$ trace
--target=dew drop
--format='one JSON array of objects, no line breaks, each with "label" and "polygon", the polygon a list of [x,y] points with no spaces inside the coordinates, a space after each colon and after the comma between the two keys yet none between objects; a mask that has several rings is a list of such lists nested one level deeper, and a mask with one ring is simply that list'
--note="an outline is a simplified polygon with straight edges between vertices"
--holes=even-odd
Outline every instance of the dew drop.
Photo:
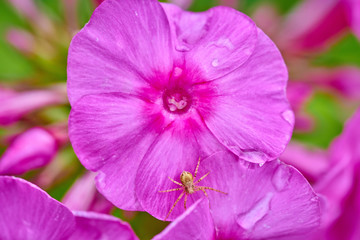
[{"label": "dew drop", "polygon": [[287,110],[282,113],[282,116],[290,125],[294,125],[294,115],[292,111],[291,110]]},{"label": "dew drop", "polygon": [[273,198],[273,192],[269,192],[261,199],[248,211],[239,215],[237,219],[237,223],[243,228],[247,230],[249,230],[253,228],[258,221],[259,221],[269,212],[271,199]]},{"label": "dew drop", "polygon": [[276,170],[272,178],[272,183],[277,191],[281,191],[285,189],[286,186],[288,186],[290,178],[292,175],[292,173],[289,168],[284,165],[280,165]]},{"label": "dew drop", "polygon": [[136,11],[135,10],[135,15],[138,16],[138,12]]},{"label": "dew drop", "polygon": [[99,40],[98,36],[97,38],[96,36],[96,42],[100,41]]},{"label": "dew drop", "polygon": [[254,163],[263,164],[266,162],[267,157],[265,153],[254,150],[244,150],[236,153],[238,156],[244,160]]},{"label": "dew drop", "polygon": [[234,48],[234,46],[230,39],[226,38],[221,38],[214,44],[219,47],[224,47],[228,49],[229,50],[233,50]]},{"label": "dew drop", "polygon": [[211,63],[213,67],[215,67],[219,66],[219,60],[217,59],[213,59],[212,63]]},{"label": "dew drop", "polygon": [[180,52],[185,52],[190,51],[190,48],[188,46],[184,45],[177,45],[176,44],[175,49]]}]

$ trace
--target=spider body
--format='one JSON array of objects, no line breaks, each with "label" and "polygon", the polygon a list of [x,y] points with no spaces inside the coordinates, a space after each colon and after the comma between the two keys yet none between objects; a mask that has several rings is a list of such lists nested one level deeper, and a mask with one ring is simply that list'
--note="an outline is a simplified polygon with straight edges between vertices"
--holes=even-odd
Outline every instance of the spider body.
[{"label": "spider body", "polygon": [[[158,191],[161,192],[169,192],[182,190],[182,192],[177,199],[171,208],[166,217],[164,220],[166,221],[172,211],[176,205],[185,194],[184,205],[185,210],[186,208],[186,204],[188,195],[193,193],[197,191],[203,191],[203,192],[207,198],[208,196],[206,190],[206,189],[215,191],[220,193],[227,194],[227,193],[221,191],[210,187],[201,186],[197,186],[197,184],[201,181],[207,176],[208,176],[210,172],[209,172],[197,180],[196,179],[196,177],[198,170],[200,162],[200,157],[199,159],[195,170],[194,177],[190,172],[186,171],[183,171],[180,176],[180,179],[181,183],[178,182],[169,177],[168,178],[173,182],[176,184],[182,186],[179,188],[171,189],[163,191]],[[195,179],[196,181],[194,182]]]}]

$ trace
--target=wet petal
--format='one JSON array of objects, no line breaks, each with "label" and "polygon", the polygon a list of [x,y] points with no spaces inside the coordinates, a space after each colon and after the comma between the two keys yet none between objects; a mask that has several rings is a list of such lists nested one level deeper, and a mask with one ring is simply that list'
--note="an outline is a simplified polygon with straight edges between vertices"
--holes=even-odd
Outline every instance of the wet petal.
[{"label": "wet petal", "polygon": [[205,198],[198,200],[185,212],[177,218],[163,231],[152,239],[157,240],[168,240],[166,239],[180,240],[199,239],[208,240],[215,239],[215,229],[213,221],[209,209],[209,201]]},{"label": "wet petal", "polygon": [[182,67],[191,73],[193,82],[200,82],[206,80],[211,80],[225,75],[234,70],[246,62],[254,50],[257,39],[257,28],[250,18],[243,14],[231,8],[225,7],[215,7],[205,12],[199,13],[186,12],[175,6],[170,4],[162,4],[169,19],[175,47],[175,52],[178,52],[178,58],[183,58]]},{"label": "wet petal", "polygon": [[257,164],[248,163],[237,159],[232,153],[217,153],[204,160],[201,164],[199,170],[199,177],[210,171],[210,174],[198,185],[212,187],[225,192],[229,194],[225,195],[214,191],[207,190],[210,202],[212,215],[218,232],[218,238],[223,239],[278,239],[283,236],[292,237],[292,236],[303,235],[317,228],[319,224],[320,218],[319,200],[307,181],[297,170],[278,161],[273,161],[265,164],[261,167]]},{"label": "wet petal", "polygon": [[75,152],[84,166],[90,170],[100,172],[96,178],[97,186],[100,192],[108,199],[118,207],[127,210],[140,210],[141,208],[137,203],[133,188],[135,184],[134,181],[137,169],[140,162],[146,152],[158,135],[167,124],[158,105],[146,102],[133,96],[122,94],[100,94],[98,95],[90,95],[83,97],[73,108],[69,120],[69,134]]},{"label": "wet petal", "polygon": [[[164,130],[151,147],[140,164],[136,179],[136,192],[143,209],[155,217],[164,220],[172,206],[182,191],[164,192],[158,192],[161,191],[182,187],[168,180],[168,176],[176,181],[180,182],[180,174],[184,171],[188,171],[193,174],[197,165],[198,159],[202,159],[213,153],[224,149],[222,146],[205,127],[198,115],[195,112],[190,118],[173,122],[169,127]],[[184,197],[173,210],[167,220],[172,220],[184,212]],[[196,200],[203,196],[202,191],[192,194],[187,200],[187,207],[191,206]]]},{"label": "wet petal", "polygon": [[36,127],[28,130],[23,133],[19,135],[15,138],[7,149],[2,156],[0,160],[0,174],[22,174],[28,171],[45,166],[47,164],[52,160],[58,149],[58,145],[55,138],[49,132],[44,129]]},{"label": "wet petal", "polygon": [[140,88],[156,84],[156,82],[166,78],[172,69],[172,59],[171,52],[172,46],[168,21],[166,16],[160,4],[155,0],[124,0],[120,2],[115,0],[110,0],[101,4],[94,12],[89,22],[73,39],[70,46],[68,60],[68,91],[70,103],[73,105],[78,99],[87,94],[91,94],[113,92],[134,93]]},{"label": "wet petal", "polygon": [[135,240],[138,239],[128,223],[124,222],[119,219],[109,215],[87,212],[76,211],[72,213],[74,213],[76,222],[76,227],[74,232],[69,239],[77,240],[108,239]]},{"label": "wet petal", "polygon": [[64,239],[71,234],[75,225],[74,217],[70,210],[69,210],[59,202],[50,197],[48,194],[36,186],[22,179],[13,177],[4,176],[0,176],[0,239],[8,240],[17,239],[28,240],[37,239],[41,240],[58,239]]},{"label": "wet petal", "polygon": [[290,109],[286,96],[285,90],[287,81],[287,72],[285,64],[278,50],[268,37],[259,29],[258,38],[258,43],[251,58],[241,67],[224,77],[207,84],[213,89],[218,90],[212,97],[211,105],[204,101],[199,104],[198,110],[203,118],[207,126],[218,139],[225,146],[243,159],[252,162],[259,163],[276,159],[283,151],[291,136],[294,123],[294,117],[293,113]]}]

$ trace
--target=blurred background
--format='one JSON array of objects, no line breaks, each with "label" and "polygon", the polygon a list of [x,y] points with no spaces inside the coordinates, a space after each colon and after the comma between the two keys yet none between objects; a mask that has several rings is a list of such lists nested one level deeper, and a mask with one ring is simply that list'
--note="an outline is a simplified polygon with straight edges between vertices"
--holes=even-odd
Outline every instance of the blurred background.
[{"label": "blurred background", "polygon": [[[0,0],[0,174],[20,176],[38,185],[56,199],[64,203],[73,210],[86,210],[112,214],[130,223],[137,235],[142,239],[149,239],[163,229],[167,224],[152,217],[146,213],[122,211],[114,207],[97,192],[93,182],[94,174],[86,171],[79,162],[72,149],[67,136],[67,121],[70,110],[66,94],[66,71],[68,46],[72,38],[86,23],[101,0]],[[328,168],[327,151],[333,139],[341,133],[345,122],[360,105],[360,9],[353,6],[356,1],[346,0],[195,0],[173,0],[172,2],[190,11],[203,11],[218,5],[225,5],[239,10],[250,16],[256,23],[275,43],[282,53],[288,67],[289,79],[287,95],[295,113],[296,124],[291,142],[281,159],[294,165],[313,183]],[[309,160],[317,157],[316,163],[304,164],[296,160],[301,157]]]}]

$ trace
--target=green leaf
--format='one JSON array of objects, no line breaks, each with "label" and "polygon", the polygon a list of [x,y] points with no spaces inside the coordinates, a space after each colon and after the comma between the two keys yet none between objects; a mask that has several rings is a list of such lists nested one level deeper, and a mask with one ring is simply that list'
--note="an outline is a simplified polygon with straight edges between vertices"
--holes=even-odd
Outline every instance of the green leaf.
[{"label": "green leaf", "polygon": [[360,67],[360,41],[352,34],[347,34],[339,41],[332,46],[331,46],[329,50],[316,56],[314,60],[313,59],[313,64],[323,66],[332,67],[346,65],[352,65]]}]

